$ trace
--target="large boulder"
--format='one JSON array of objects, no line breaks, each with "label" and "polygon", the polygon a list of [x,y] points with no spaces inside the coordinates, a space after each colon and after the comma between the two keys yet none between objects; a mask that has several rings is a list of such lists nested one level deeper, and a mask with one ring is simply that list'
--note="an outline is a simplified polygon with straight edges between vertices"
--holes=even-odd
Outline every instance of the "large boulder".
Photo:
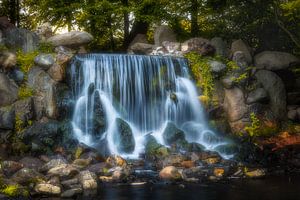
[{"label": "large boulder", "polygon": [[248,94],[246,102],[248,103],[246,104],[251,104],[257,102],[263,102],[267,100],[268,99],[268,95],[265,89],[263,88],[257,88],[256,90],[252,91]]},{"label": "large boulder", "polygon": [[34,114],[33,105],[33,99],[31,97],[15,102],[14,105],[15,115],[18,120],[20,120],[25,124],[30,120],[32,119]]},{"label": "large boulder", "polygon": [[242,118],[243,118],[247,111],[247,107],[245,103],[244,93],[243,92],[240,88],[236,87],[235,87],[231,89],[225,89],[225,95],[224,104],[224,108],[227,114],[228,119],[230,122],[234,122]]},{"label": "large boulder", "polygon": [[135,44],[136,43],[144,43],[148,44],[147,35],[143,34],[137,34],[133,40],[131,42],[129,46],[129,47]]},{"label": "large boulder", "polygon": [[289,67],[293,66],[297,64],[300,64],[300,59],[293,55],[285,52],[271,51],[265,51],[258,54],[254,57],[255,66],[260,69],[265,69],[274,71],[275,70],[285,69]]},{"label": "large boulder", "polygon": [[22,49],[23,52],[31,52],[37,49],[39,44],[39,39],[38,35],[28,30],[19,28],[14,28],[5,32],[5,36],[4,34],[5,40],[5,44],[11,49],[15,50]]},{"label": "large boulder", "polygon": [[238,51],[240,51],[244,53],[247,63],[250,64],[252,63],[252,51],[248,44],[246,44],[243,40],[239,39],[240,40],[236,40],[232,43],[231,48],[231,50],[232,54],[233,54]]},{"label": "large boulder", "polygon": [[219,37],[215,37],[211,39],[211,44],[214,46],[216,50],[216,54],[226,58],[229,56],[229,49],[226,42],[221,38]]},{"label": "large boulder", "polygon": [[176,42],[176,36],[172,29],[165,25],[160,25],[162,26],[157,27],[154,34],[154,41],[156,46],[161,46],[164,41],[175,42]]},{"label": "large boulder", "polygon": [[104,107],[100,98],[100,94],[97,92],[96,92],[94,97],[94,101],[93,124],[93,133],[97,136],[102,136],[102,134],[106,131],[107,125],[108,124],[107,121],[106,115]]},{"label": "large boulder", "polygon": [[179,141],[184,141],[185,139],[185,135],[183,131],[177,128],[175,124],[171,122],[167,122],[169,123],[166,126],[166,127],[163,132],[163,136],[164,142],[168,145],[174,144],[175,143]]},{"label": "large boulder", "polygon": [[182,179],[182,175],[180,174],[178,169],[176,167],[172,166],[168,166],[164,168],[160,171],[159,176],[161,179],[174,181]]},{"label": "large boulder", "polygon": [[36,57],[35,57],[34,61],[36,65],[37,65],[44,70],[48,70],[55,62],[55,61],[52,55],[50,54],[40,54]]},{"label": "large boulder", "polygon": [[48,22],[47,22],[43,24],[39,26],[38,25],[36,32],[39,37],[42,41],[44,41],[50,37],[53,36],[53,33],[51,24]]},{"label": "large boulder", "polygon": [[285,87],[280,77],[273,72],[265,70],[259,70],[255,75],[255,76],[259,82],[263,85],[263,87],[267,92],[269,96],[270,100],[270,107],[272,112],[277,119],[285,119],[286,117],[286,92]]},{"label": "large boulder", "polygon": [[220,74],[226,70],[226,65],[218,61],[210,61],[209,64],[211,68],[211,71],[215,74]]},{"label": "large boulder", "polygon": [[202,38],[192,38],[182,43],[181,48],[181,50],[183,53],[196,52],[204,56],[214,55],[215,51],[215,47],[211,44],[209,40]]},{"label": "large boulder", "polygon": [[233,55],[232,60],[238,65],[240,69],[237,69],[234,71],[239,72],[244,72],[249,65],[248,63],[250,62],[248,60],[245,53],[241,51],[237,51],[233,53]]},{"label": "large boulder", "polygon": [[5,74],[1,73],[0,74],[0,107],[3,106],[11,104],[15,101],[17,100],[18,96],[18,86],[16,85],[14,81],[10,80]]},{"label": "large boulder", "polygon": [[115,140],[116,142],[117,140],[117,145],[116,145],[119,152],[128,153],[132,153],[134,150],[135,146],[135,142],[134,138],[133,133],[128,123],[123,120],[119,118],[117,118],[115,123],[116,123],[117,130],[114,136]]},{"label": "large boulder", "polygon": [[33,97],[34,101],[34,105],[35,115],[37,119],[41,119],[44,115],[50,118],[56,118],[57,116],[56,94],[56,82],[43,70],[38,67],[34,67],[29,71],[28,78],[28,85],[35,90],[35,96]]},{"label": "large boulder", "polygon": [[12,129],[14,128],[15,118],[15,114],[14,110],[12,106],[9,106],[5,107],[1,107],[0,110],[0,129]]},{"label": "large boulder", "polygon": [[90,34],[86,32],[80,31],[72,31],[70,32],[53,36],[47,39],[47,42],[51,43],[54,46],[63,46],[74,47],[88,44],[89,43],[93,40],[93,36]]},{"label": "large boulder", "polygon": [[128,52],[129,53],[138,54],[145,55],[150,54],[153,50],[155,46],[151,44],[145,43],[135,43],[129,47]]},{"label": "large boulder", "polygon": [[54,81],[60,82],[64,80],[65,78],[66,73],[66,69],[64,65],[62,65],[55,63],[55,64],[51,66],[47,72]]}]

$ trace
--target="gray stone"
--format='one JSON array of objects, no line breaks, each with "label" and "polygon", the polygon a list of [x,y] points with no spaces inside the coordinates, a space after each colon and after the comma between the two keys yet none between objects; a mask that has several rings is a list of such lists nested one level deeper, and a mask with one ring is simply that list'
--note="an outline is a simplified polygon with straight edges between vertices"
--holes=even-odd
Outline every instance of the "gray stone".
[{"label": "gray stone", "polygon": [[163,132],[163,138],[166,144],[169,145],[170,145],[179,141],[180,140],[185,140],[185,135],[183,131],[177,128],[175,124],[169,121],[166,127]]},{"label": "gray stone", "polygon": [[10,80],[5,74],[1,73],[0,74],[0,107],[3,106],[11,104],[15,101],[17,100],[18,96],[18,86],[16,85],[14,81]]},{"label": "gray stone", "polygon": [[248,64],[251,64],[252,62],[252,51],[251,49],[243,40],[239,39],[240,40],[236,40],[232,43],[231,47],[231,51],[233,54],[238,51],[240,51],[244,53],[245,57],[246,60]]},{"label": "gray stone", "polygon": [[24,74],[21,70],[17,69],[13,69],[9,71],[7,75],[8,75],[8,77],[14,81],[19,85],[21,85],[24,79]]},{"label": "gray stone", "polygon": [[229,56],[229,49],[226,42],[223,39],[219,37],[215,37],[211,39],[211,44],[215,47],[216,51],[216,54],[226,58],[230,57]]},{"label": "gray stone", "polygon": [[86,32],[76,31],[72,31],[70,32],[53,36],[47,39],[47,42],[50,42],[52,45],[57,46],[62,46],[75,47],[85,45],[89,43],[93,40],[93,36],[90,34]]},{"label": "gray stone", "polygon": [[35,183],[37,179],[38,180],[45,180],[45,178],[44,176],[33,169],[26,168],[22,168],[14,174],[11,178],[11,180],[15,182],[20,184],[24,184]]},{"label": "gray stone", "polygon": [[55,61],[52,55],[50,54],[39,54],[39,55],[35,57],[34,61],[36,65],[37,65],[41,68],[46,71],[47,70],[55,63]]},{"label": "gray stone", "polygon": [[33,99],[34,101],[34,105],[35,115],[37,119],[41,119],[44,116],[54,119],[56,118],[58,114],[56,100],[56,82],[50,78],[50,76],[44,71],[38,67],[34,67],[29,71],[28,78],[28,85],[35,90],[35,95]]},{"label": "gray stone", "polygon": [[169,54],[174,54],[176,52],[181,50],[181,44],[177,42],[173,42],[165,41],[163,43],[162,41],[162,46],[166,49]]},{"label": "gray stone", "polygon": [[79,172],[79,170],[72,165],[66,164],[63,164],[59,165],[55,167],[50,169],[47,174],[53,176],[58,176],[64,178],[71,178],[78,174]]},{"label": "gray stone", "polygon": [[241,72],[242,72],[249,66],[248,63],[247,59],[244,52],[240,51],[235,51],[237,52],[234,52],[232,60],[241,68],[236,70],[236,71]]},{"label": "gray stone", "polygon": [[95,174],[89,171],[85,170],[80,172],[78,178],[79,176],[79,181],[81,184],[85,195],[90,193],[96,191],[98,186],[97,183],[97,178]]},{"label": "gray stone", "polygon": [[33,107],[33,101],[32,97],[27,98],[22,100],[20,100],[14,103],[14,108],[16,117],[20,120],[25,124],[29,122],[28,121],[32,119],[33,117],[34,112]]},{"label": "gray stone", "polygon": [[53,159],[48,162],[41,167],[40,171],[45,172],[46,172],[52,168],[54,168],[62,164],[67,164],[67,161],[63,159],[57,158],[59,159]]},{"label": "gray stone", "polygon": [[39,171],[39,170],[44,164],[44,162],[37,158],[33,157],[26,157],[22,158],[19,162],[23,164],[23,166],[30,169],[35,169],[33,170]]},{"label": "gray stone", "polygon": [[137,34],[130,44],[129,47],[130,50],[130,47],[136,43],[141,43],[148,44],[147,35],[143,34]]},{"label": "gray stone", "polygon": [[143,55],[147,55],[151,53],[153,51],[154,47],[155,46],[150,44],[144,43],[136,43],[132,45],[131,45],[128,51],[128,53],[139,54]]},{"label": "gray stone", "polygon": [[234,76],[228,76],[224,77],[221,81],[222,85],[227,89],[231,89],[234,85],[234,84],[233,80]]},{"label": "gray stone", "polygon": [[255,62],[255,66],[260,69],[275,70],[285,69],[289,67],[294,66],[298,64],[300,64],[300,59],[293,55],[285,52],[271,51],[265,51],[258,54],[254,57]]},{"label": "gray stone", "polygon": [[297,110],[289,110],[287,114],[288,119],[294,121],[296,121],[298,117]]},{"label": "gray stone", "polygon": [[226,65],[220,62],[216,61],[211,61],[209,62],[211,69],[211,71],[216,74],[219,74],[225,71],[226,69]]},{"label": "gray stone", "polygon": [[36,32],[39,37],[42,41],[44,41],[50,37],[53,36],[53,33],[51,24],[48,22],[44,23],[42,25],[38,26]]},{"label": "gray stone", "polygon": [[246,101],[248,105],[249,104],[257,102],[262,102],[267,100],[268,99],[268,95],[264,88],[259,88],[249,93]]},{"label": "gray stone", "polygon": [[117,145],[116,145],[119,152],[130,153],[134,151],[135,146],[135,142],[131,128],[128,123],[121,119],[122,118],[117,118],[115,124],[116,122],[117,131],[115,135],[114,136],[116,142],[117,140]]},{"label": "gray stone", "polygon": [[67,190],[62,193],[61,196],[61,197],[65,198],[69,198],[74,196],[78,194],[81,194],[83,192],[82,189],[83,188],[73,188],[68,190]]},{"label": "gray stone", "polygon": [[35,191],[39,194],[55,195],[59,195],[61,192],[61,188],[57,186],[51,184],[45,183],[39,183],[41,184],[37,184],[34,189],[35,189]]},{"label": "gray stone", "polygon": [[181,50],[183,53],[196,52],[204,56],[210,55],[214,55],[215,54],[215,50],[214,46],[210,43],[210,41],[204,38],[192,38],[188,40],[181,44]]},{"label": "gray stone", "polygon": [[269,95],[270,101],[270,107],[272,112],[277,119],[285,119],[286,117],[286,94],[285,87],[280,77],[273,72],[265,70],[259,70],[255,75],[258,81],[262,84],[264,89],[266,90]]},{"label": "gray stone", "polygon": [[1,107],[0,110],[0,129],[8,129],[10,130],[14,128],[15,120],[15,112],[13,108],[13,106],[8,106],[6,107]]},{"label": "gray stone", "polygon": [[154,38],[154,42],[156,46],[162,46],[163,41],[176,42],[176,36],[172,29],[165,25],[161,25],[155,29]]},{"label": "gray stone", "polygon": [[1,52],[0,55],[0,67],[4,68],[6,70],[12,69],[17,63],[17,59],[16,54],[9,52]]},{"label": "gray stone", "polygon": [[236,87],[232,88],[234,89],[225,89],[224,109],[226,111],[228,118],[228,119],[230,122],[234,122],[242,118],[243,118],[247,111],[247,107],[245,103],[244,94],[242,90]]}]

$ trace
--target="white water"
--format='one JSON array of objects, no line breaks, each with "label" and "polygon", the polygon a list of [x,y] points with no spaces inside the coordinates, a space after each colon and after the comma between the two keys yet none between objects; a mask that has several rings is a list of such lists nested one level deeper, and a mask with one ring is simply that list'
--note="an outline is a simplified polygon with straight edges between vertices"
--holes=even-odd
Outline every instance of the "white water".
[{"label": "white water", "polygon": [[[184,131],[188,142],[196,142],[202,144],[208,150],[215,150],[219,145],[226,144],[225,140],[217,135],[208,128],[203,112],[203,108],[199,102],[196,87],[189,77],[186,59],[178,58],[151,56],[126,55],[104,54],[88,54],[76,56],[72,64],[72,74],[73,92],[76,103],[73,119],[73,129],[75,137],[81,142],[91,146],[97,146],[98,143],[105,140],[109,149],[110,153],[135,158],[144,151],[144,136],[150,133],[156,138],[158,142],[165,145],[162,136],[163,131],[166,126],[167,122],[172,121],[176,126]],[[115,124],[116,118],[121,118],[127,122],[132,130],[135,142],[135,147],[133,152],[125,154],[118,151],[117,145],[119,141],[113,140],[117,130]],[[94,104],[95,93],[99,94],[104,109],[107,125],[103,133],[95,133],[92,128],[94,124],[92,117],[95,111]]]}]

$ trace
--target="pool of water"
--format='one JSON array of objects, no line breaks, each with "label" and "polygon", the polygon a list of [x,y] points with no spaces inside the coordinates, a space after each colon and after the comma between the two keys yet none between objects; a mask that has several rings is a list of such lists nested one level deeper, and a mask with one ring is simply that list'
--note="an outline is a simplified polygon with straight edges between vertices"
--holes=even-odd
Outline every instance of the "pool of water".
[{"label": "pool of water", "polygon": [[228,182],[217,183],[199,184],[170,185],[163,184],[132,186],[102,186],[96,199],[106,200],[104,199],[113,200],[179,200],[233,200],[300,200],[300,176],[289,175],[291,176],[270,177],[265,179],[241,180],[232,180]]}]

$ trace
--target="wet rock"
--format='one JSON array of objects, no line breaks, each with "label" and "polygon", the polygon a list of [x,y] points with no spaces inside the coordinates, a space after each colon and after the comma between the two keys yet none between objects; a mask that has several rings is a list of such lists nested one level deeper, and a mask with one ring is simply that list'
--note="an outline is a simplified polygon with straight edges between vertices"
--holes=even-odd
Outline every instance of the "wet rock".
[{"label": "wet rock", "polygon": [[181,50],[183,53],[196,52],[204,56],[209,56],[214,55],[215,51],[215,49],[213,45],[211,44],[209,40],[202,38],[192,38],[182,43],[181,48]]},{"label": "wet rock", "polygon": [[130,153],[134,151],[135,146],[135,142],[132,131],[128,123],[121,119],[122,118],[117,118],[115,124],[116,122],[117,131],[115,135],[114,136],[114,141],[118,141],[116,145],[119,152]]},{"label": "wet rock", "polygon": [[15,69],[10,70],[7,75],[8,77],[14,81],[20,86],[24,80],[25,75],[24,74],[20,69],[15,68]]},{"label": "wet rock", "polygon": [[79,181],[81,184],[83,189],[83,193],[84,191],[85,195],[88,195],[90,193],[95,193],[97,189],[97,185],[96,176],[94,173],[87,171],[81,171],[79,175]]},{"label": "wet rock", "polygon": [[164,131],[163,132],[163,138],[166,144],[169,145],[170,145],[179,141],[180,140],[185,140],[185,136],[183,131],[177,128],[175,124],[169,121]]},{"label": "wet rock", "polygon": [[71,188],[73,184],[74,185],[75,185],[79,183],[79,182],[78,178],[71,178],[73,179],[69,179],[61,182],[62,185],[67,188]]},{"label": "wet rock", "polygon": [[187,160],[189,161],[183,161],[181,162],[181,166],[185,168],[190,168],[195,167],[195,162],[191,160]]},{"label": "wet rock", "polygon": [[108,183],[113,182],[113,177],[109,176],[100,176],[99,179],[101,182]]},{"label": "wet rock", "polygon": [[225,173],[225,170],[222,168],[214,168],[213,174],[215,175],[213,176],[219,177],[223,177]]},{"label": "wet rock", "polygon": [[250,178],[260,178],[265,176],[266,175],[265,170],[261,169],[258,169],[254,170],[245,172],[245,175]]},{"label": "wet rock", "polygon": [[145,43],[135,43],[129,47],[128,52],[130,53],[144,55],[149,55],[153,50],[155,46],[151,44]]},{"label": "wet rock", "polygon": [[109,173],[113,172],[112,173],[112,179],[115,181],[121,181],[126,179],[130,174],[130,169],[128,167],[124,168],[119,167],[115,167],[115,168],[109,170]]},{"label": "wet rock", "polygon": [[176,36],[172,29],[165,25],[161,25],[155,29],[154,36],[154,42],[156,46],[162,46],[163,41],[176,42]]},{"label": "wet rock", "polygon": [[209,165],[213,165],[219,163],[221,161],[220,157],[209,157],[211,158],[207,158],[202,161]]},{"label": "wet rock", "polygon": [[[106,130],[107,128],[107,124],[108,124],[104,107],[100,97],[100,95],[97,91],[97,93],[95,93],[94,101],[94,105],[93,121],[93,134],[98,137],[101,137]],[[130,149],[129,145],[128,147],[123,146],[126,150],[130,150]],[[123,125],[119,128],[125,128]],[[120,139],[124,139],[122,136]],[[126,136],[124,135],[124,137],[128,137]],[[126,134],[128,133],[123,133]],[[122,135],[124,134],[119,134]]]},{"label": "wet rock", "polygon": [[61,194],[61,197],[65,198],[69,198],[82,193],[82,191],[83,193],[82,188],[72,188],[74,189],[70,189],[65,191]]},{"label": "wet rock", "polygon": [[60,177],[58,176],[52,176],[47,182],[47,183],[55,186],[59,186],[60,187],[61,186],[60,181]]},{"label": "wet rock", "polygon": [[164,168],[160,171],[159,175],[160,177],[161,178],[165,180],[172,180],[174,181],[182,179],[182,177],[177,168],[173,166],[168,166]]},{"label": "wet rock", "polygon": [[67,164],[67,161],[63,159],[57,158],[59,159],[53,159],[49,161],[41,167],[40,171],[42,172],[46,172],[50,170],[51,169],[63,164]]},{"label": "wet rock", "polygon": [[275,70],[285,69],[289,67],[294,66],[298,64],[300,64],[300,59],[293,55],[285,52],[271,51],[265,51],[256,55],[254,59],[255,59],[255,66],[260,69]]},{"label": "wet rock", "polygon": [[91,161],[91,159],[77,159],[73,161],[73,165],[77,166],[75,167],[83,168],[88,167],[86,166],[90,165]]},{"label": "wet rock", "polygon": [[146,157],[150,159],[161,158],[165,157],[169,155],[169,151],[168,148],[167,148],[162,145],[158,143],[154,137],[155,136],[149,135],[148,135],[146,139],[145,150]]},{"label": "wet rock", "polygon": [[245,115],[247,111],[247,107],[245,103],[244,95],[242,90],[236,87],[232,89],[225,89],[225,93],[224,108],[227,114],[229,121],[232,122],[236,121],[240,119]]},{"label": "wet rock", "polygon": [[165,158],[164,158],[163,162],[163,166],[165,167],[167,166],[171,166],[180,167],[182,162],[186,159],[183,155],[179,154],[174,154],[176,155],[170,155]]},{"label": "wet rock", "polygon": [[6,176],[10,176],[14,174],[16,172],[24,167],[22,163],[17,162],[13,161],[3,161],[1,164],[1,168],[4,173]]},{"label": "wet rock", "polygon": [[61,189],[60,187],[45,183],[40,183],[35,186],[35,191],[39,194],[55,195],[59,195],[61,193]]},{"label": "wet rock", "polygon": [[53,36],[47,39],[47,43],[48,42],[55,46],[62,46],[73,47],[85,45],[89,43],[93,40],[93,36],[86,32],[75,31],[71,31],[71,32],[66,33]]},{"label": "wet rock", "polygon": [[37,158],[33,157],[26,157],[22,158],[19,162],[23,164],[24,167],[38,171],[39,171],[39,170],[44,164],[44,162]]},{"label": "wet rock", "polygon": [[71,178],[78,174],[79,172],[79,170],[73,166],[71,165],[66,164],[62,164],[57,166],[53,168],[52,168],[48,171],[48,175],[55,176],[57,176],[65,178]]},{"label": "wet rock", "polygon": [[240,51],[244,53],[246,60],[248,64],[252,63],[252,51],[248,44],[246,44],[243,40],[239,39],[240,40],[236,40],[232,43],[231,47],[231,51],[233,54],[238,51]]},{"label": "wet rock", "polygon": [[99,174],[103,173],[107,166],[107,163],[103,162],[102,163],[98,163],[88,166],[87,169],[88,170],[91,172],[92,172],[98,175]]},{"label": "wet rock", "polygon": [[8,129],[12,130],[14,128],[15,122],[15,112],[12,106],[9,106],[5,107],[1,107],[0,110],[0,129]]},{"label": "wet rock", "polygon": [[259,70],[255,75],[255,76],[259,82],[263,85],[263,87],[267,92],[269,96],[270,100],[270,108],[276,119],[285,119],[286,117],[286,92],[285,87],[282,81],[279,76],[278,76],[274,73],[270,71],[264,70]]},{"label": "wet rock", "polygon": [[13,102],[17,100],[18,96],[18,87],[15,83],[15,82],[9,79],[5,74],[1,73],[0,74],[0,97],[1,95],[0,102],[0,107],[12,104]]},{"label": "wet rock", "polygon": [[257,102],[264,102],[268,100],[268,95],[264,88],[259,88],[249,93],[246,101],[248,105],[249,104]]},{"label": "wet rock", "polygon": [[50,54],[39,54],[39,55],[35,57],[34,61],[36,65],[37,65],[41,68],[46,71],[47,70],[55,63],[55,61],[52,55]]},{"label": "wet rock", "polygon": [[35,92],[34,99],[34,105],[35,115],[37,119],[41,119],[44,115],[50,118],[55,119],[57,116],[58,110],[57,112],[56,97],[56,84],[54,80],[52,80],[50,76],[43,70],[38,67],[35,67],[31,68],[28,74],[28,83],[29,87],[33,88]]},{"label": "wet rock", "polygon": [[211,71],[216,74],[219,74],[225,71],[226,69],[226,65],[220,62],[216,61],[211,61],[209,62],[211,69]]},{"label": "wet rock", "polygon": [[33,169],[26,168],[22,168],[14,174],[11,178],[11,180],[17,183],[22,184],[26,184],[39,182],[45,180],[45,178],[44,176]]},{"label": "wet rock", "polygon": [[211,44],[215,47],[216,51],[216,54],[226,58],[229,56],[229,48],[228,48],[226,43],[222,38],[218,37],[215,37],[211,39]]},{"label": "wet rock", "polygon": [[108,157],[106,161],[106,162],[109,166],[114,167],[118,166],[123,167],[127,166],[127,164],[126,160],[121,157],[121,156],[116,155],[112,155]]}]

